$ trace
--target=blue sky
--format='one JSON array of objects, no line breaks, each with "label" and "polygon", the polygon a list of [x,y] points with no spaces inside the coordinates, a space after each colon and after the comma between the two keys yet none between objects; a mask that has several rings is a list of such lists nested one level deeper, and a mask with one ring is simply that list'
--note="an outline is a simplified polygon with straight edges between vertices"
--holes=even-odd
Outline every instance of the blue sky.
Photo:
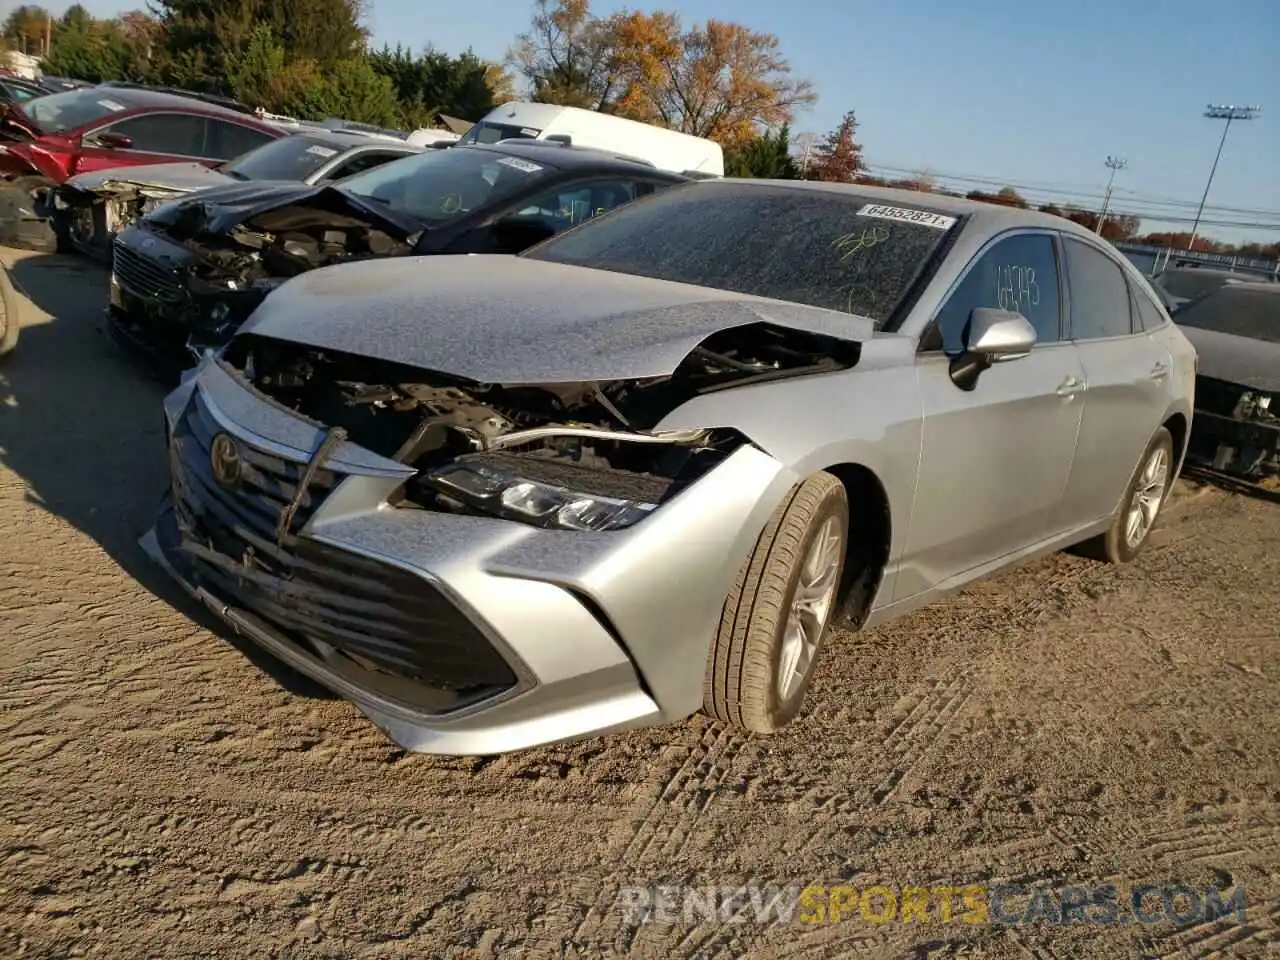
[{"label": "blue sky", "polygon": [[[1280,0],[1225,0],[1216,4],[1186,0],[1074,0],[1068,3],[1002,0],[884,2],[813,0],[806,5],[768,0],[684,0],[628,6],[677,11],[686,25],[716,17],[776,34],[796,74],[813,80],[819,96],[816,106],[795,120],[794,130],[822,133],[832,128],[848,108],[856,110],[861,140],[869,166],[967,176],[1028,187],[1026,193],[1038,201],[1099,198],[1107,181],[1106,155],[1124,156],[1130,165],[1117,175],[1114,209],[1144,213],[1144,229],[1189,229],[1189,224],[1159,223],[1156,215],[1194,217],[1223,125],[1202,116],[1206,103],[1263,104],[1258,119],[1233,124],[1208,202],[1205,220],[1274,225],[1270,229],[1207,227],[1205,232],[1223,239],[1280,239]],[[375,41],[460,52],[469,47],[482,57],[498,60],[529,21],[532,0],[491,0],[468,4],[396,0],[372,0],[369,24]],[[96,0],[85,5],[100,15],[135,4]],[[597,15],[625,6],[598,1]]]}]

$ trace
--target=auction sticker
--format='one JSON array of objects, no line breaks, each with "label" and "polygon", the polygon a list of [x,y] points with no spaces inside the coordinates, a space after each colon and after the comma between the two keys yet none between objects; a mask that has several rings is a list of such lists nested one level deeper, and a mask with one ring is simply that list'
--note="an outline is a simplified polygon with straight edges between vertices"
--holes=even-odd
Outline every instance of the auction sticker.
[{"label": "auction sticker", "polygon": [[526,173],[535,173],[543,169],[540,165],[523,159],[509,156],[505,156],[497,159],[497,163],[503,164]]},{"label": "auction sticker", "polygon": [[120,112],[126,109],[125,105],[113,100],[105,99],[101,99],[96,102],[104,108],[113,112]]},{"label": "auction sticker", "polygon": [[311,146],[306,149],[306,153],[318,156],[322,158],[329,158],[337,154],[338,150],[317,144]]},{"label": "auction sticker", "polygon": [[926,211],[875,204],[868,204],[857,210],[857,215],[917,224],[943,230],[950,229],[956,222],[956,218]]}]

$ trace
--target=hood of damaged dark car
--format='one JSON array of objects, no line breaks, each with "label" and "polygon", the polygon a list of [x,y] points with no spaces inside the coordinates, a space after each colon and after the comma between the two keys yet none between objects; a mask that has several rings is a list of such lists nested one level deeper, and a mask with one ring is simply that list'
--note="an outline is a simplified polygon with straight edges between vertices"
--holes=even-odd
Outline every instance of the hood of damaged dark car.
[{"label": "hood of damaged dark car", "polygon": [[389,206],[331,186],[312,186],[291,181],[258,181],[203,190],[194,195],[165,205],[149,215],[146,220],[163,226],[168,233],[193,237],[221,235],[263,214],[293,206],[359,219],[402,240],[421,232],[424,225],[411,215],[399,212]]},{"label": "hood of damaged dark car", "polygon": [[305,273],[279,286],[257,309],[240,332],[414,366],[483,383],[523,384],[638,379],[668,375],[706,338],[721,331],[761,323],[859,343],[875,335],[872,320],[835,311],[708,288],[499,254],[402,258],[346,264]]},{"label": "hood of damaged dark car", "polygon": [[1268,393],[1280,393],[1280,343],[1236,335],[1187,325],[1179,328],[1195,348],[1199,358],[1199,375],[1221,381]]}]

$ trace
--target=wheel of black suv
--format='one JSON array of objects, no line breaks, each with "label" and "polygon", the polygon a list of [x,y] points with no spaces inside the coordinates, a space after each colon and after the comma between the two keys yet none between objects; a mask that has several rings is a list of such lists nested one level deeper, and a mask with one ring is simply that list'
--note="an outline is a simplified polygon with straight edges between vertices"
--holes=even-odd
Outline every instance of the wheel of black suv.
[{"label": "wheel of black suv", "polygon": [[1174,465],[1174,446],[1170,432],[1162,427],[1156,433],[1139,462],[1124,496],[1122,507],[1106,533],[1085,544],[1085,552],[1111,563],[1127,563],[1134,559],[1144,547],[1172,485]]},{"label": "wheel of black suv", "polygon": [[15,349],[20,334],[19,297],[6,268],[0,263],[0,358],[5,357]]},{"label": "wheel of black suv", "polygon": [[794,490],[769,521],[726,598],[717,635],[711,648],[704,684],[704,712],[757,733],[772,733],[789,723],[801,709],[836,602],[848,539],[849,509],[844,487],[836,477],[823,471],[808,478]]}]

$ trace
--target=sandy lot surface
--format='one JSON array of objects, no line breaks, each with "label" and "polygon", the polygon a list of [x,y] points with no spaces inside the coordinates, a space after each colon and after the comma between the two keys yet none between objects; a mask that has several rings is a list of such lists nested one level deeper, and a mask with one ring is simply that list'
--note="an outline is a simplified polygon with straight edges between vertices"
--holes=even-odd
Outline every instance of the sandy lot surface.
[{"label": "sandy lot surface", "polygon": [[[1280,506],[1208,488],[1182,488],[1152,547],[1136,565],[1118,569],[1063,555],[1003,576],[883,630],[833,639],[805,717],[776,738],[750,738],[700,718],[670,727],[493,759],[437,759],[400,752],[355,710],[233,640],[166,584],[136,546],[164,486],[158,402],[163,391],[120,357],[99,329],[106,275],[78,261],[0,251],[34,302],[18,350],[0,371],[0,956],[547,957],[633,955],[657,957],[1176,957],[1261,954],[1280,948]],[[1248,922],[1111,926],[868,922],[856,916],[836,924],[628,923],[614,904],[620,885],[741,883],[830,885],[1187,883],[1246,886]]]}]

